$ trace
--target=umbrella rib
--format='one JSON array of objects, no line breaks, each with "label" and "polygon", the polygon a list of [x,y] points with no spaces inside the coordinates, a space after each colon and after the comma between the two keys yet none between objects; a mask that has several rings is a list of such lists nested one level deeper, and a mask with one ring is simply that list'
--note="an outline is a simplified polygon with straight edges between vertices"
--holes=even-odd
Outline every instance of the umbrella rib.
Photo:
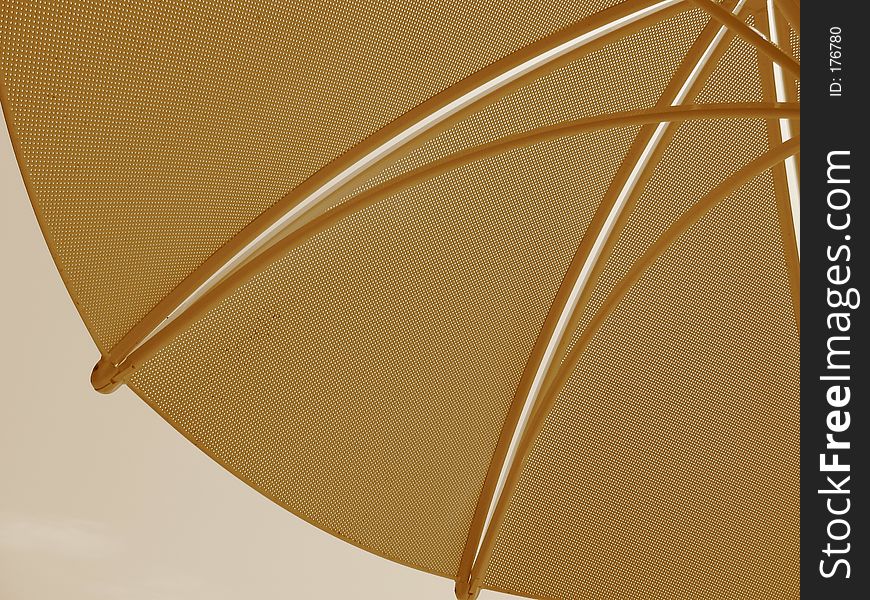
[{"label": "umbrella rib", "polygon": [[[577,303],[578,308],[572,313],[568,326],[569,330],[576,330],[579,324],[596,284],[619,237],[620,233],[626,225],[634,206],[670,142],[675,134],[674,128],[668,126],[663,135],[662,141],[655,149],[632,194],[626,201],[626,205],[613,227],[615,233],[609,236],[605,243],[597,260],[588,276],[588,280]],[[704,67],[705,71],[687,94],[687,98],[693,98],[701,91],[703,84],[727,49],[727,44],[723,43],[716,48],[714,54]],[[748,6],[739,11],[739,17],[745,19],[750,13],[752,9]],[[546,388],[554,375],[551,369],[546,375],[542,388]],[[558,352],[557,357],[561,358],[566,351],[568,340],[565,340]],[[736,34],[732,29],[728,29],[728,41]]]},{"label": "umbrella rib", "polygon": [[503,495],[504,500],[498,504],[483,540],[472,571],[470,589],[479,589],[491,559],[495,541],[504,522],[510,501],[516,490],[527,459],[559,394],[593,338],[634,285],[672,244],[715,206],[748,182],[799,151],[800,139],[796,137],[759,156],[722,182],[675,221],[637,261],[607,297],[601,308],[593,317],[558,369],[555,377],[542,396],[532,415],[520,441],[517,456],[506,479]]},{"label": "umbrella rib", "polygon": [[622,112],[565,122],[516,134],[457,152],[375,186],[330,209],[294,231],[234,271],[194,302],[173,321],[141,344],[118,365],[100,363],[92,374],[91,380],[96,390],[109,393],[124,383],[132,372],[153,356],[207,312],[233,293],[240,287],[307,240],[349,216],[384,199],[467,164],[527,146],[593,131],[668,121],[679,121],[699,119],[750,118],[798,118],[800,113],[799,104],[773,103],[728,103],[666,107]]},{"label": "umbrella rib", "polygon": [[[676,133],[676,129],[669,124],[660,125],[663,129],[660,142],[653,150],[644,168],[639,175],[637,184],[626,199],[623,210],[618,214],[611,233],[604,242],[597,259],[592,266],[577,303],[577,307],[572,313],[568,325],[568,331],[576,331],[598,281],[630,217],[646,186],[654,174],[655,170]],[[733,31],[726,28],[722,42],[714,50],[709,60],[703,67],[702,72],[687,92],[687,99],[694,99],[702,90],[706,81],[728,48],[728,43],[735,35]],[[562,358],[567,351],[569,340],[566,338],[558,349],[558,357]],[[552,380],[554,372],[551,368],[546,374],[543,387],[545,388]],[[742,15],[746,15],[748,11],[743,10]]]},{"label": "umbrella rib", "polygon": [[689,0],[708,12],[712,18],[719,20],[722,24],[732,29],[736,34],[777,63],[784,69],[797,78],[800,78],[800,64],[792,57],[786,54],[778,47],[762,36],[758,32],[724,8],[711,0]]},{"label": "umbrella rib", "polygon": [[[792,200],[785,160],[772,167],[773,182],[778,223],[785,261],[794,318],[798,334],[800,333],[800,261],[797,240],[797,225],[793,217]],[[775,101],[777,96],[774,66],[768,57],[758,54],[758,60],[764,101]],[[768,146],[773,147],[783,142],[785,136],[780,121],[771,119],[765,122],[768,135]],[[765,11],[759,20],[770,30],[769,12]]]},{"label": "umbrella rib", "polygon": [[[776,4],[771,3],[767,19],[773,19],[772,25],[769,29],[771,39],[791,55],[793,51],[789,34],[789,24]],[[798,102],[798,85],[799,79],[781,77],[782,101],[789,102]],[[793,161],[793,177],[795,186],[799,189],[800,164],[800,152],[786,162],[787,169]],[[800,121],[790,120],[787,122],[789,137],[800,135]],[[776,88],[780,88],[780,82],[775,82]],[[779,68],[774,65],[774,69]]]},{"label": "umbrella rib", "polygon": [[329,201],[337,199],[462,119],[484,108],[513,91],[579,57],[651,25],[690,9],[692,5],[682,0],[627,0],[615,6],[595,14],[501,59],[439,93],[376,132],[318,171],[271,206],[224,244],[166,295],[104,355],[96,368],[104,370],[120,363],[137,347],[185,310],[187,306],[242,264],[292,230],[319,216]]},{"label": "umbrella rib", "polygon": [[[476,591],[469,588],[469,578],[481,538],[497,502],[517,443],[518,434],[540,391],[545,388],[552,365],[557,364],[564,353],[567,342],[566,333],[575,327],[570,321],[585,305],[588,295],[577,297],[575,287],[584,290],[594,287],[598,272],[592,270],[585,282],[579,281],[589,261],[597,265],[607,260],[601,255],[589,257],[621,195],[627,191],[631,196],[639,195],[668,142],[659,130],[661,124],[648,124],[641,128],[600,203],[567,269],[533,346],[517,386],[495,448],[475,510],[461,558],[456,581],[456,597],[462,599],[473,597]],[[717,21],[711,20],[699,35],[678,66],[655,106],[663,107],[681,103],[692,98],[698,93],[734,34]],[[731,10],[737,5],[738,16],[744,19],[748,12],[742,2],[725,2]],[[661,149],[654,160],[641,164],[649,155],[649,146]],[[604,238],[612,239],[619,236],[618,231],[612,230]],[[621,212],[630,213],[632,202],[628,201]],[[632,182],[632,176],[640,167],[641,175]]]}]

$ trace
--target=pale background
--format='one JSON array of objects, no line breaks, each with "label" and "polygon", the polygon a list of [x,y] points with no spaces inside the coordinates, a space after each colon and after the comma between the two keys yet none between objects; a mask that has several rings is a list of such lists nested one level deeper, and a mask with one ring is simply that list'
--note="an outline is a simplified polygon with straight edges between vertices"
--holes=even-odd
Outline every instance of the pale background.
[{"label": "pale background", "polygon": [[[448,600],[453,597],[453,582],[401,566],[362,551],[307,524],[247,487],[186,441],[125,386],[107,397],[92,391],[88,378],[98,354],[62,283],[40,233],[15,162],[4,121],[0,121],[0,363],[0,600],[234,600],[251,598],[392,599]],[[510,598],[505,595],[483,592],[481,598]]]}]

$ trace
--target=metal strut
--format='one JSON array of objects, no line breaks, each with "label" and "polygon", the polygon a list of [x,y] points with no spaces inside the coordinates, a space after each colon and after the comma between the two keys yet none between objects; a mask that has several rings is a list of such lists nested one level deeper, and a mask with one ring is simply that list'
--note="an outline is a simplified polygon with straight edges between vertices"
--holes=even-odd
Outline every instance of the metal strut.
[{"label": "metal strut", "polygon": [[[798,333],[800,333],[800,260],[794,221],[792,215],[791,197],[785,161],[772,167],[772,172],[779,228],[785,261],[794,318]],[[758,61],[764,100],[776,100],[776,84],[773,63],[765,56],[759,54]],[[780,120],[766,120],[769,147],[773,147],[784,142]],[[771,26],[767,11],[761,11],[758,15],[758,21],[761,25],[764,33],[769,34]],[[799,135],[799,126],[796,134]]]},{"label": "metal strut", "polygon": [[799,118],[799,104],[779,103],[727,103],[668,107],[663,109],[649,109],[623,112],[566,122],[517,134],[452,154],[364,191],[300,227],[232,272],[192,304],[173,321],[146,340],[117,365],[104,358],[95,367],[91,377],[94,388],[108,394],[124,383],[133,371],[153,356],[208,311],[248,281],[308,239],[346,217],[382,199],[469,163],[526,146],[592,131],[643,124],[701,119],[751,118]]},{"label": "metal strut", "polygon": [[595,14],[501,59],[439,93],[381,129],[318,171],[260,215],[216,251],[163,298],[103,356],[92,377],[97,389],[113,377],[114,366],[119,365],[138,347],[180,314],[201,295],[218,283],[233,270],[284,236],[320,215],[333,200],[338,200],[359,185],[462,119],[482,109],[515,90],[578,58],[642,29],[690,9],[691,4],[682,0],[627,0],[611,8]]},{"label": "metal strut", "polygon": [[[587,273],[585,282],[578,281],[587,262],[593,258],[596,265],[606,263],[609,243],[600,249],[597,257],[590,257],[597,238],[602,234],[609,216],[614,209],[621,194],[628,188],[629,195],[621,209],[622,214],[630,213],[636,199],[657,164],[663,150],[673,133],[670,128],[654,142],[659,124],[649,124],[641,128],[600,203],[565,273],[530,353],[517,386],[488,469],[469,530],[456,579],[455,593],[458,600],[467,600],[478,592],[469,588],[471,569],[494,502],[498,502],[499,489],[503,482],[506,465],[516,442],[517,431],[541,390],[545,388],[552,373],[551,366],[560,362],[567,345],[567,332],[576,329],[575,316],[582,313],[589,296],[588,290],[594,288],[600,268]],[[717,22],[712,21],[705,26],[676,69],[655,106],[665,107],[693,100],[702,88],[734,34]],[[629,181],[651,142],[655,144],[655,150],[631,186]],[[621,229],[621,220],[615,223],[607,239],[618,237]],[[583,288],[579,298],[572,299],[575,287],[582,284]],[[734,9],[736,1],[725,2],[728,9]],[[737,14],[744,18],[748,11],[743,7]],[[566,310],[569,315],[569,323],[563,323]]]},{"label": "metal strut", "polygon": [[786,54],[778,47],[720,5],[710,0],[689,0],[709,13],[711,17],[719,21],[730,29],[747,42],[752,45],[760,52],[767,56],[795,77],[800,79],[800,64],[792,57]]},{"label": "metal strut", "polygon": [[[532,415],[520,441],[518,452],[506,479],[502,498],[510,499],[515,492],[526,461],[537,438],[559,394],[594,336],[631,288],[668,247],[717,204],[751,180],[800,150],[800,138],[793,139],[774,148],[749,163],[721,183],[674,222],[635,263],[631,269],[607,297],[601,308],[593,317],[559,367],[552,382],[545,392]],[[504,522],[509,502],[504,500],[496,506],[473,567],[468,587],[473,592],[479,589],[491,559],[495,541]]]},{"label": "metal strut", "polygon": [[730,17],[745,29],[735,28],[736,32],[768,54],[786,70],[799,70],[797,63],[718,5],[702,0],[626,0],[510,55],[440,93],[374,134],[312,176],[259,216],[191,273],[124,336],[95,366],[91,379],[96,390],[107,392],[116,389],[128,376],[130,357],[165,330],[176,331],[174,325],[203,297],[289,235],[321,216],[331,200],[339,199],[378,170],[394,162],[461,119],[534,79],[578,57],[668,17],[687,10],[694,1],[731,27]]}]

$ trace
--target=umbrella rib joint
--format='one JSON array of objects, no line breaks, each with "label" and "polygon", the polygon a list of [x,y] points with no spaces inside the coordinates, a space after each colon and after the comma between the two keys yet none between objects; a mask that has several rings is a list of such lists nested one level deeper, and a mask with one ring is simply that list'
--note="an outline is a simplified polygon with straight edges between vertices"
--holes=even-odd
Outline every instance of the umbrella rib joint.
[{"label": "umbrella rib joint", "polygon": [[[674,134],[674,128],[663,125],[641,130],[599,207],[554,299],[550,311],[532,350],[499,439],[499,446],[494,454],[469,533],[456,582],[456,596],[461,600],[474,597],[477,591],[470,588],[470,572],[484,532],[499,501],[500,495],[527,418],[526,413],[533,410],[538,397],[552,381],[555,369],[567,351],[568,338],[554,331],[552,320],[561,311],[570,313],[565,331],[576,330],[603,268],[640,195],[651,177]],[[716,22],[708,25],[688,52],[659,101],[659,105],[670,103],[678,104],[695,99],[728,47],[736,32]],[[589,239],[599,235],[603,219],[613,208],[616,193],[626,185],[628,176],[625,167],[637,162],[640,170],[621,208],[615,211],[618,215],[583,282],[580,265],[588,254]],[[742,0],[737,4],[726,2],[722,3],[742,20],[764,11],[764,6]],[[566,289],[575,279],[582,290],[572,305]],[[551,360],[547,361],[543,354],[541,343],[553,344],[552,338],[558,338]],[[533,369],[544,372],[536,392],[528,380]],[[645,159],[639,151],[652,142],[654,147]],[[689,59],[695,65],[690,74],[686,72]],[[683,86],[678,94],[674,86],[680,82]],[[522,407],[522,416],[517,418],[518,406]],[[504,450],[509,442],[511,451]],[[707,30],[716,33],[715,38]],[[492,483],[498,477],[497,486]]]},{"label": "umbrella rib joint", "polygon": [[[239,22],[236,13],[192,23],[160,8],[149,14],[162,27],[126,32],[108,49],[100,40],[136,15],[83,4],[72,27],[50,2],[34,11],[1,11],[0,32],[12,59],[0,67],[0,102],[9,121],[6,79],[16,104],[9,131],[27,192],[58,270],[102,356],[90,375],[93,389],[106,394],[126,384],[181,434],[242,481],[303,520],[377,555],[454,580],[457,600],[474,600],[482,588],[551,596],[552,584],[583,591],[558,548],[585,550],[583,529],[543,530],[551,495],[579,497],[590,488],[572,473],[574,457],[555,463],[539,452],[551,433],[576,439],[576,414],[556,423],[569,396],[586,397],[598,352],[622,365],[648,315],[642,309],[675,277],[709,254],[727,269],[689,283],[710,290],[671,329],[648,327],[654,348],[683,334],[690,320],[727,328],[731,313],[718,298],[745,288],[745,252],[776,261],[776,278],[766,278],[778,301],[769,340],[800,333],[800,45],[800,0],[613,0],[608,7],[577,6],[583,19],[550,23],[506,37],[482,29],[483,53],[440,57],[453,64],[427,93],[393,63],[372,72],[398,92],[381,106],[347,90],[302,90],[294,85],[312,73],[353,74],[372,57],[366,46],[324,63],[318,55],[278,72],[283,57],[262,34],[265,25],[279,38],[306,18]],[[460,199],[434,235],[470,223],[475,230],[468,246],[439,242],[430,264],[452,264],[440,250],[472,256],[485,247],[484,271],[451,271],[444,297],[473,297],[476,289],[496,293],[509,304],[456,305],[452,335],[486,327],[483,350],[445,338],[415,354],[400,352],[429,337],[430,325],[397,307],[440,293],[440,273],[400,285],[430,247],[394,265],[384,259],[433,236],[428,220],[417,229],[418,193],[445,182]],[[419,380],[419,369],[454,348],[464,352],[449,363],[493,370],[479,394],[478,417],[455,420],[440,462],[446,477],[406,450],[393,502],[372,518],[370,507],[382,500],[383,477],[397,462],[382,448],[407,449],[442,432],[443,414],[468,412],[468,394],[445,388],[447,405],[416,404],[376,377],[365,395],[358,396],[360,377],[391,373],[399,383]],[[303,151],[323,122],[296,113],[330,102],[360,110],[361,130],[324,129],[330,137],[297,183],[272,181],[267,205],[247,204],[243,212],[221,213],[222,190],[257,190],[258,174],[237,150],[274,136],[265,152]],[[596,109],[598,93],[573,116],[557,116],[572,100],[515,110],[513,92],[550,95],[532,84],[570,65],[572,78],[596,70],[587,87],[611,99],[602,55],[631,90],[619,107]],[[256,458],[278,447],[237,444],[238,440],[278,439],[287,421],[343,439],[372,440],[371,453],[323,455],[323,436],[314,436],[304,469]],[[215,90],[246,76],[264,130],[221,128],[196,90]],[[653,394],[673,383],[673,363],[664,363],[652,382],[640,347],[637,365],[612,383],[654,399],[637,405],[639,440],[665,409]],[[561,197],[565,187],[530,158],[529,150],[553,150],[557,159],[576,163],[571,147],[590,141],[592,166],[573,165],[595,180],[584,197]],[[490,192],[469,197],[461,177],[481,169],[502,192],[518,185],[550,200],[516,219]],[[315,295],[328,261],[351,270],[350,287],[370,273],[382,275],[345,307]],[[148,62],[160,69],[192,60],[204,67],[145,90],[139,62],[112,61],[112,56],[134,56],[150,40],[168,51]],[[734,343],[687,347],[690,359],[727,349],[728,374],[758,354],[740,344],[748,336],[732,328]],[[330,496],[319,472],[339,472],[362,483],[354,503]],[[290,378],[225,367],[260,354],[292,367]],[[502,266],[521,260],[528,272],[546,276],[544,293],[513,278],[469,280],[463,276],[522,274]],[[403,30],[414,40],[471,31],[463,19]],[[363,415],[337,427],[324,388],[362,403],[341,415]],[[440,484],[453,504],[433,504],[407,516],[407,501]],[[146,150],[127,125],[139,123],[143,102],[155,108],[147,133],[158,133]],[[281,473],[306,471],[328,493],[305,496]],[[615,578],[641,594],[650,580],[642,563]],[[304,419],[287,418],[300,378],[310,383]],[[284,348],[280,342],[308,323],[317,348]],[[652,442],[637,447],[639,482],[622,488],[642,494]],[[367,40],[393,25],[388,7],[366,22]],[[505,134],[464,128],[473,114],[509,127]],[[62,44],[63,87],[42,67]],[[714,460],[738,438],[725,430],[705,448]],[[696,405],[732,394],[731,379],[720,378]],[[74,157],[96,145],[110,149],[85,166]],[[649,536],[641,526],[621,537],[629,548]],[[300,98],[287,113],[270,109],[296,92]],[[525,251],[568,242],[557,256]],[[514,381],[503,378],[509,365],[490,349],[509,351]],[[446,200],[426,192],[422,201],[438,212]],[[680,505],[662,502],[663,517],[680,517]],[[356,263],[342,251],[376,248]],[[176,411],[169,403],[179,400],[207,411]],[[699,537],[689,528],[679,534],[687,549]],[[528,502],[527,476],[543,483]],[[375,347],[375,371],[358,360]],[[232,164],[216,179],[213,167],[226,156]],[[344,279],[328,291],[347,301]],[[94,76],[92,55],[111,68]],[[198,217],[217,204],[213,226]],[[374,228],[354,226],[386,211]],[[355,310],[370,298],[387,308]],[[247,57],[243,65],[222,60],[233,53]],[[513,158],[508,173],[488,167]],[[582,420],[581,438],[600,423]],[[269,90],[256,84],[261,77],[276,79]],[[124,236],[112,235],[113,224],[124,221]],[[203,415],[221,427],[201,429]],[[699,163],[704,152],[724,162]],[[751,561],[749,567],[765,574],[763,561]],[[782,377],[797,373],[783,360]],[[704,486],[688,479],[688,494]],[[324,30],[305,29],[316,42]],[[45,47],[42,30],[58,43]],[[143,202],[124,202],[130,190]],[[177,162],[194,165],[178,175]],[[406,545],[405,538],[436,543]],[[507,322],[511,336],[496,335]]]},{"label": "umbrella rib joint", "polygon": [[795,77],[800,78],[800,64],[792,57],[787,54],[757,31],[739,19],[735,15],[712,0],[689,0],[709,13],[711,17],[719,21],[733,31],[745,41],[752,45],[760,52],[766,55],[772,60]]}]

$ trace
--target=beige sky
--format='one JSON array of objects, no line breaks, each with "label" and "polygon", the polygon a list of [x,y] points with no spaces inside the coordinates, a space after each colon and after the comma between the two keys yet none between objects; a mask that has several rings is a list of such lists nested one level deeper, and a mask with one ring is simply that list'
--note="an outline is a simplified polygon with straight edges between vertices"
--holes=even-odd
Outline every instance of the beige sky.
[{"label": "beige sky", "polygon": [[[190,444],[125,387],[106,397],[93,391],[87,379],[98,354],[61,281],[42,238],[19,175],[4,122],[0,119],[0,276],[3,283],[0,298],[0,376],[4,385],[0,407],[0,599],[5,600],[215,600],[249,598],[451,599],[453,582],[386,561],[338,540],[293,516],[243,484]],[[510,598],[504,595],[483,592],[481,598]]]}]

